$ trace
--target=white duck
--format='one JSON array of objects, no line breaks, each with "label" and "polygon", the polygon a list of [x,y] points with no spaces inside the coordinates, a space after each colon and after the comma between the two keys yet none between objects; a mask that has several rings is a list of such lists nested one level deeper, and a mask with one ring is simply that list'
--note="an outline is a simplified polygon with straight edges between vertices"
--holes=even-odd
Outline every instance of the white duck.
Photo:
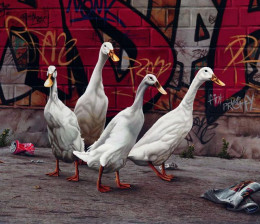
[{"label": "white duck", "polygon": [[79,179],[78,162],[77,157],[73,156],[73,151],[84,151],[84,142],[81,137],[80,130],[77,119],[76,115],[66,106],[60,101],[58,97],[57,86],[57,80],[56,82],[57,72],[55,66],[49,66],[47,72],[48,78],[43,85],[46,87],[50,87],[50,93],[49,98],[44,110],[44,116],[46,120],[47,124],[48,136],[54,156],[56,157],[56,168],[54,172],[45,174],[51,176],[59,176],[59,160],[70,163],[75,161],[75,175],[71,177],[67,178],[67,180],[72,181],[78,181]]},{"label": "white duck", "polygon": [[[155,172],[157,176],[164,180],[169,181],[173,178],[173,175],[167,175],[165,171],[165,162],[172,154],[175,149],[179,144],[186,136],[192,127],[193,121],[193,104],[198,88],[206,81],[212,81],[222,86],[226,85],[218,79],[214,74],[211,68],[205,67],[200,69],[196,76],[192,82],[188,91],[179,106],[175,109],[158,119],[153,125],[145,134],[134,146],[128,155],[128,159],[132,160],[136,164],[142,166],[150,166]],[[162,174],[153,166],[158,166],[162,164]]]},{"label": "white duck", "polygon": [[109,42],[104,42],[100,49],[98,61],[95,67],[93,72],[89,83],[85,92],[78,100],[75,107],[74,111],[77,117],[78,121],[81,131],[81,135],[84,140],[87,147],[93,144],[100,136],[103,131],[105,124],[106,120],[106,116],[108,105],[108,100],[105,94],[103,85],[102,80],[102,70],[109,56],[113,61],[119,61],[119,59],[114,53],[112,44]]},{"label": "white duck", "polygon": [[154,75],[149,74],[144,77],[137,90],[136,96],[134,102],[132,106],[125,109],[116,115],[110,122],[103,132],[98,140],[94,144],[90,146],[88,152],[82,152],[74,151],[73,153],[79,158],[86,162],[89,167],[96,170],[99,170],[99,174],[97,183],[97,187],[100,192],[106,192],[111,190],[110,187],[101,185],[101,181],[102,173],[116,172],[116,183],[119,188],[130,188],[129,184],[120,183],[119,174],[119,170],[124,167],[127,159],[128,154],[131,149],[135,143],[138,135],[142,127],[144,122],[143,105],[143,97],[146,90],[148,86],[155,85],[159,91],[163,94],[167,94],[163,88],[162,88],[157,79]]}]

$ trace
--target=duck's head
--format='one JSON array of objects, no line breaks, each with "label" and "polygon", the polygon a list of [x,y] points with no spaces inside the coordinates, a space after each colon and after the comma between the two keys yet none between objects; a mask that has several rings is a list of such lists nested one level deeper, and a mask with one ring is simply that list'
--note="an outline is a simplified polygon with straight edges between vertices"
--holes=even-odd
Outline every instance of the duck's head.
[{"label": "duck's head", "polygon": [[115,62],[119,61],[119,59],[115,53],[114,54],[114,49],[111,43],[109,42],[104,42],[101,47],[101,52],[106,55],[107,55]]},{"label": "duck's head", "polygon": [[166,95],[167,93],[161,85],[157,79],[155,75],[151,74],[147,74],[144,78],[144,80],[145,84],[151,86],[155,86],[161,94],[162,94]]},{"label": "duck's head", "polygon": [[57,72],[56,67],[51,65],[51,66],[48,67],[47,76],[48,77],[44,84],[45,87],[51,87],[53,84],[53,79],[57,77]]},{"label": "duck's head", "polygon": [[217,84],[221,86],[225,86],[225,83],[224,83],[219,79],[217,77],[214,73],[211,68],[207,67],[204,67],[200,69],[197,75],[200,80],[205,81],[212,81]]}]

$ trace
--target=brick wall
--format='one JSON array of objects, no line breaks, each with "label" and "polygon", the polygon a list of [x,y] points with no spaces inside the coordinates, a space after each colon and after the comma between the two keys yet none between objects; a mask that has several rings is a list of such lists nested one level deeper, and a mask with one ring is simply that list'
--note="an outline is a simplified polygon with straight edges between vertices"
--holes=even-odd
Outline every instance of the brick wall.
[{"label": "brick wall", "polygon": [[[242,117],[250,123],[253,119],[257,123],[260,108],[258,60],[259,56],[259,48],[258,43],[260,16],[258,1],[250,0],[128,0],[59,0],[54,1],[24,0],[0,0],[0,53],[1,57],[0,66],[0,106],[9,110],[20,108],[30,111],[43,109],[47,100],[48,90],[42,86],[46,78],[46,73],[48,65],[56,65],[58,73],[59,97],[65,104],[73,109],[79,96],[84,92],[98,58],[99,49],[103,41],[108,41],[112,42],[120,59],[119,63],[115,64],[111,61],[107,62],[103,71],[103,79],[106,93],[109,98],[109,106],[108,117],[112,116],[132,103],[138,86],[143,76],[147,73],[152,73],[156,75],[169,94],[162,97],[153,87],[147,90],[144,101],[144,108],[147,117],[156,113],[163,114],[175,108],[180,103],[197,71],[200,67],[211,66],[216,74],[227,86],[220,88],[208,82],[199,89],[194,105],[195,114],[193,132],[188,136],[187,141],[196,145],[200,154],[210,155],[216,153],[221,146],[221,138],[226,137],[231,143],[240,136],[241,143],[250,148],[250,138],[258,140],[258,132],[256,127],[248,127],[242,123],[237,130],[233,121]],[[148,118],[145,127],[149,127],[154,121]],[[9,125],[2,122],[2,129]],[[214,144],[214,150],[210,149]],[[16,128],[12,126],[16,133]]]}]

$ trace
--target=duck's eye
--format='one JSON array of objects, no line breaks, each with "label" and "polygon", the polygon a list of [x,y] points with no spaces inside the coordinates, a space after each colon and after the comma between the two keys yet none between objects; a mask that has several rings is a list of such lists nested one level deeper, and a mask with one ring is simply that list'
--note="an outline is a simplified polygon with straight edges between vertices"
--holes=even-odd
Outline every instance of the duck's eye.
[{"label": "duck's eye", "polygon": [[103,46],[106,47],[106,45]]},{"label": "duck's eye", "polygon": [[208,72],[206,69],[205,72]]}]

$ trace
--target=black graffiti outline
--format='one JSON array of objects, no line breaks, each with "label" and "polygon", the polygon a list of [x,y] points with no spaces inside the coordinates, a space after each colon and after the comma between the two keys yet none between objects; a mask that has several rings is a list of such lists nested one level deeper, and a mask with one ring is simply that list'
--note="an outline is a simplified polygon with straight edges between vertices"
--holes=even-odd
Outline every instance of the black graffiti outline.
[{"label": "black graffiti outline", "polygon": [[[243,99],[245,95],[246,91],[249,87],[247,86],[244,87],[240,90],[234,94],[228,99],[224,100],[222,103],[217,105],[218,106],[208,104],[209,96],[213,94],[213,83],[211,82],[206,82],[205,85],[205,92],[206,90],[205,98],[206,96],[205,102],[205,106],[206,110],[205,111],[207,119],[207,121],[209,124],[214,122],[215,121],[226,112],[228,111],[227,109],[223,109],[223,104],[229,102],[231,98],[233,98],[239,96]],[[209,48],[209,52],[207,56],[208,66],[214,69],[215,57],[215,52],[219,34],[221,27],[222,22],[224,13],[226,6],[227,0],[223,0],[220,4],[218,9],[218,13],[211,40]],[[245,74],[246,76],[246,71]]]},{"label": "black graffiti outline", "polygon": [[[75,22],[85,20],[89,20],[98,19],[98,21],[101,17],[103,21],[118,22],[124,27],[126,27],[124,23],[115,15],[109,11],[113,5],[116,1],[117,0],[112,0],[108,6],[107,5],[107,0],[101,0],[100,2],[100,6],[98,3],[99,0],[84,0],[85,1],[79,0],[73,0],[76,12],[80,12],[81,16],[81,17],[75,19],[71,19],[71,22]],[[95,12],[95,9],[98,13],[99,15],[104,9],[104,17],[96,16],[98,14],[94,13],[90,13],[91,11]],[[70,10],[72,0],[69,0],[68,5],[66,10],[67,14]],[[84,6],[86,2],[91,3],[91,7],[86,11],[85,9],[89,7]],[[116,20],[114,20],[107,18],[107,14],[113,17]],[[75,3],[78,1],[78,4]]]},{"label": "black graffiti outline", "polygon": [[[126,51],[130,58],[136,59],[137,53],[136,47],[130,39],[125,34],[118,30],[113,26],[106,21],[101,18],[97,20],[92,18],[99,17],[94,11],[84,5],[82,9],[87,11],[87,14],[91,15],[89,20],[91,23],[93,28],[97,33],[101,41],[103,41],[103,37],[98,30],[100,30],[110,36],[114,39],[120,44],[121,48]],[[169,40],[157,26],[153,23],[152,23],[150,19],[145,16],[136,9],[129,4],[129,3],[122,0],[117,1],[129,8],[144,20],[163,37],[168,44],[172,52],[173,58],[173,65],[172,70],[167,81],[164,86],[165,88],[168,87],[171,80],[173,76],[176,66],[176,53],[173,46],[173,42]],[[119,73],[121,77],[115,76],[117,81],[119,82],[126,76],[129,71],[128,70],[124,71],[120,70],[120,64],[116,67],[109,58],[111,66],[113,69],[115,74]],[[158,93],[148,102],[144,104],[143,108],[145,112],[146,111],[150,110],[154,103],[157,102],[161,95]],[[133,67],[134,60],[130,60],[130,66]],[[176,7],[176,18],[177,18],[178,12],[177,14],[178,9]],[[177,23],[178,18],[174,22]],[[127,37],[127,41],[125,41],[126,39]],[[173,35],[172,38],[173,41]],[[177,31],[172,31],[175,32]]]},{"label": "black graffiti outline", "polygon": [[[191,130],[194,134],[200,141],[202,144],[206,144],[213,139],[216,134],[214,133],[208,134],[210,135],[206,138],[208,139],[204,139],[207,132],[212,130],[218,127],[218,123],[214,123],[208,124],[206,116],[201,119],[198,117],[194,117],[193,120],[193,125]],[[193,140],[191,134],[189,133],[186,139],[191,142],[193,142]]]},{"label": "black graffiti outline", "polygon": [[[67,67],[68,81],[68,94],[67,94],[60,90],[58,90],[60,99],[64,101],[67,97],[69,100],[72,96],[72,92],[71,73],[72,72],[76,81],[74,85],[79,95],[82,95],[88,83],[85,72],[84,68],[83,63],[80,57],[78,57]],[[30,86],[33,89],[27,93],[9,100],[5,100],[3,93],[1,88],[0,93],[0,97],[3,104],[7,104],[12,103],[29,95],[34,91],[38,90],[48,95],[48,90],[42,87],[45,80],[38,78],[38,71],[32,71],[28,70],[26,74],[25,84]],[[175,70],[176,64],[176,53],[174,49],[171,41],[169,41],[160,29],[152,23],[150,19],[142,14],[137,10],[129,4],[130,2],[126,2],[122,0],[117,0],[124,5],[137,14],[144,20],[164,38],[169,45],[172,52],[174,62],[168,79],[164,87],[168,86],[168,85],[171,80]],[[110,32],[116,31],[117,34],[121,34],[123,35],[116,35],[120,37],[124,35],[114,27],[105,21],[101,18],[99,23],[92,21],[93,28],[97,33],[101,41],[103,41],[103,38],[97,29],[103,30],[104,26],[114,29],[110,29]],[[66,23],[65,12],[65,8],[62,0],[59,0],[61,13],[61,17],[63,30],[66,35],[68,41],[72,39],[70,31]],[[29,58],[35,57],[35,61],[29,60],[28,68],[33,68],[33,70],[39,70],[39,54],[37,51],[36,55],[32,53],[29,53]],[[152,107],[152,103],[156,102],[160,98],[160,94],[156,94],[150,101],[144,105],[144,110],[148,110]],[[127,52],[129,56],[136,59],[136,50],[132,50],[136,48],[133,43],[131,52]],[[74,55],[78,53],[77,47],[73,46],[73,51],[71,51],[66,55],[67,59],[71,57],[72,52],[74,51]],[[6,44],[11,47],[10,48],[13,55],[11,43],[9,37]],[[116,78],[117,81],[121,81],[125,76],[117,77]],[[6,52],[6,48],[2,55],[2,63]],[[111,63],[114,71],[119,70]],[[19,29],[19,27],[11,27],[10,30],[15,29]],[[17,63],[15,56],[13,56],[15,63]],[[66,45],[67,49],[72,46]],[[26,4],[30,1],[22,2]],[[113,36],[111,32],[109,36]],[[114,39],[122,39],[118,37]],[[152,1],[149,1],[151,6]],[[126,42],[131,43],[131,40]],[[122,49],[128,49],[122,47]],[[38,38],[35,36],[36,40]]]}]

